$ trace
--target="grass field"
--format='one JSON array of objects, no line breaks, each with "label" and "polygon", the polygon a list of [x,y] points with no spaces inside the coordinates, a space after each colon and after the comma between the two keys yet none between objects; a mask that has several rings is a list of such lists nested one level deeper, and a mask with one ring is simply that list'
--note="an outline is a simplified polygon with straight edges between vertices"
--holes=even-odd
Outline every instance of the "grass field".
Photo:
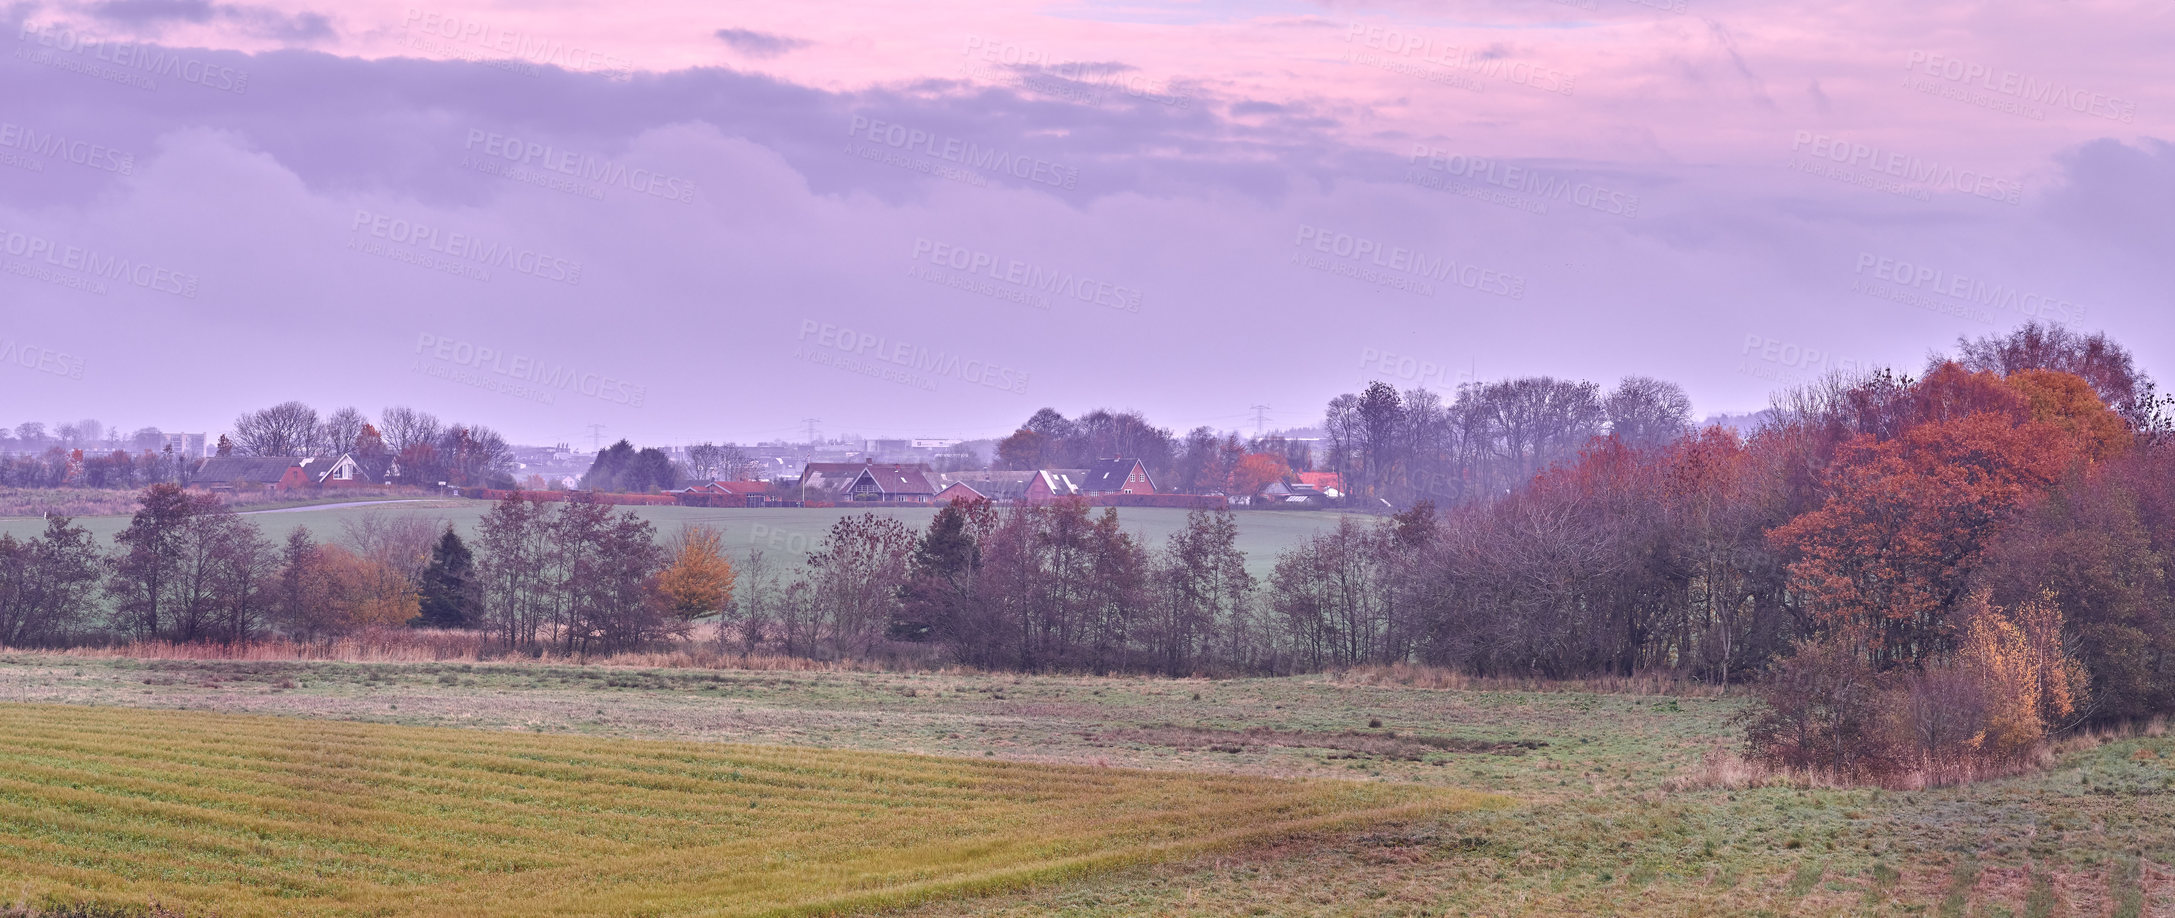
[{"label": "grass field", "polygon": [[1338,824],[1360,824],[1489,802],[1483,797],[1375,783],[1290,781],[797,748],[588,739],[220,714],[4,705],[0,715],[0,889],[128,903],[154,898],[228,916],[311,914],[759,914],[895,905],[947,894],[987,891]]},{"label": "grass field", "polygon": [[[760,548],[773,557],[796,563],[808,554],[838,518],[868,512],[898,519],[919,532],[925,529],[936,509],[928,507],[782,508],[736,509],[642,506],[626,508],[655,523],[662,538],[686,524],[703,524],[719,528],[730,552],[736,556],[750,548]],[[338,539],[343,521],[371,512],[449,520],[466,537],[473,535],[476,523],[490,508],[490,502],[470,500],[433,500],[380,505],[374,507],[306,508],[253,512],[244,516],[277,540],[296,526],[306,526],[322,540]],[[1318,511],[1238,511],[1239,548],[1247,554],[1249,571],[1266,579],[1277,554],[1322,530],[1335,527],[1342,513]],[[1183,526],[1188,511],[1162,508],[1120,508],[1120,519],[1151,549],[1160,549],[1167,537]],[[127,516],[83,517],[76,522],[92,532],[101,545],[111,545],[112,535],[127,526]],[[38,534],[45,524],[37,518],[0,519],[0,531],[21,538]]]},{"label": "grass field", "polygon": [[1437,812],[1171,859],[1082,872],[985,897],[942,897],[902,909],[913,916],[1350,915],[1732,915],[2138,916],[2175,913],[2175,736],[2143,735],[2071,743],[2045,772],[1964,787],[1911,792],[1778,786],[1721,787],[1697,781],[1705,755],[1736,743],[1739,698],[1546,691],[1431,690],[1317,677],[1215,681],[942,673],[782,673],[492,664],[241,663],[115,660],[0,654],[0,709],[9,703],[163,709],[149,718],[236,711],[299,720],[460,727],[491,742],[564,738],[602,745],[701,740],[728,755],[745,743],[944,756],[942,760],[1144,770],[1184,777],[1341,778],[1410,791],[1470,790],[1513,801],[1507,806]]}]

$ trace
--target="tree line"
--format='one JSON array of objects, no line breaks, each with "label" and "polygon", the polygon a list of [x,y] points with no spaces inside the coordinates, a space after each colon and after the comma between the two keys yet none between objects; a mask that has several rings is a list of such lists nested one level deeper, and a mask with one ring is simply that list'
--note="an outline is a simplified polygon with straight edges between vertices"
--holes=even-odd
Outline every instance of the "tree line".
[{"label": "tree line", "polygon": [[[2175,446],[2166,399],[2117,342],[2033,322],[2011,333],[1962,342],[1914,376],[1887,370],[1826,380],[1780,395],[1752,432],[1690,427],[1675,387],[1635,378],[1606,393],[1590,385],[1531,380],[1466,386],[1449,402],[1378,385],[1329,405],[1330,462],[1367,498],[1402,507],[1391,516],[1346,518],[1279,556],[1265,580],[1249,575],[1229,511],[1194,511],[1179,532],[1153,546],[1076,500],[1029,506],[947,505],[921,531],[873,514],[840,519],[801,565],[782,564],[757,552],[727,563],[714,532],[689,531],[660,546],[648,522],[586,502],[501,501],[480,526],[461,611],[440,623],[488,629],[510,647],[596,653],[677,639],[708,619],[718,641],[804,657],[944,659],[994,669],[1172,673],[1291,673],[1371,663],[1422,662],[1484,676],[1562,678],[1659,672],[1726,685],[1754,682],[1769,702],[1747,732],[1755,751],[1783,763],[1862,773],[1925,767],[1995,767],[2065,727],[2175,713]],[[299,548],[274,553],[197,496],[155,486],[108,558],[62,520],[33,540],[0,544],[0,640],[37,639],[32,622],[105,591],[119,630],[182,639],[234,639],[258,622],[301,634]],[[1157,440],[1145,421],[1101,412],[1077,424],[1048,411],[999,451],[1018,464],[1060,463]],[[430,561],[409,550],[410,576],[321,575],[336,622],[418,620]],[[599,472],[630,474],[642,465],[632,448],[600,458]]]},{"label": "tree line", "polygon": [[[322,415],[303,402],[291,401],[238,415],[230,432],[218,437],[214,451],[219,456],[295,457],[353,455],[373,480],[429,487],[441,482],[462,486],[513,488],[511,447],[501,435],[482,425],[442,422],[434,414],[403,406],[387,407],[376,421],[351,406]],[[161,483],[189,485],[202,457],[175,451],[158,428],[143,428],[124,438],[94,420],[58,425],[50,435],[42,422],[17,424],[11,437],[0,437],[0,486],[55,488],[65,486],[126,489]]]},{"label": "tree line", "polygon": [[303,526],[276,542],[213,495],[162,482],[142,491],[139,508],[105,550],[68,517],[48,516],[43,533],[26,539],[0,533],[0,645],[20,647],[122,641],[237,644],[275,637],[318,642],[366,629],[406,626],[489,630],[510,650],[558,649],[576,653],[619,651],[687,634],[692,619],[717,613],[729,602],[733,573],[714,530],[695,529],[660,547],[649,522],[580,499],[557,506],[509,500],[486,517],[480,555],[444,521],[371,512],[349,520],[339,541],[321,541]]}]

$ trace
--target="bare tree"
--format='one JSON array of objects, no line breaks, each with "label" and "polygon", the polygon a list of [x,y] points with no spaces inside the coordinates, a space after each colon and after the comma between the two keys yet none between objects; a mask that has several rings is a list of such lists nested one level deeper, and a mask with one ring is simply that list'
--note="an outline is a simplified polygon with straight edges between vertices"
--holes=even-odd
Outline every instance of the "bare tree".
[{"label": "bare tree", "polygon": [[359,555],[397,571],[419,585],[422,571],[429,563],[431,552],[440,535],[448,527],[448,520],[412,514],[399,514],[378,510],[368,510],[342,520],[343,540]]},{"label": "bare tree", "polygon": [[317,434],[319,418],[315,410],[298,401],[289,401],[269,408],[240,415],[234,423],[234,443],[242,454],[267,457],[298,456],[310,448]]},{"label": "bare tree", "polygon": [[368,419],[355,407],[343,407],[326,416],[318,425],[314,450],[319,453],[336,456],[354,449],[364,427],[368,425]]},{"label": "bare tree", "polygon": [[1609,432],[1621,441],[1635,448],[1650,448],[1665,445],[1684,435],[1690,428],[1691,401],[1685,391],[1676,384],[1642,376],[1626,377],[1603,402]]},{"label": "bare tree", "polygon": [[707,441],[689,446],[685,451],[688,474],[693,480],[700,481],[716,480],[722,478],[722,455],[724,448]]},{"label": "bare tree", "polygon": [[394,406],[383,410],[379,427],[385,446],[393,456],[402,457],[412,446],[434,446],[444,429],[437,418],[431,414],[404,406]]}]

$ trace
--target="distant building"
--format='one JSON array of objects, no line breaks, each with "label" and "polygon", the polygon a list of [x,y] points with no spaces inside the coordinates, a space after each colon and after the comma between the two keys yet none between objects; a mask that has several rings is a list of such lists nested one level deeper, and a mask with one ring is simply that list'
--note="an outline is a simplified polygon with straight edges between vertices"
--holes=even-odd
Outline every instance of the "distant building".
[{"label": "distant building", "polygon": [[956,499],[974,500],[983,499],[996,503],[1036,503],[1080,494],[1077,479],[1081,473],[1076,470],[997,471],[965,471],[939,474],[936,479],[940,489],[935,498],[937,502],[946,503]]},{"label": "distant building", "polygon": [[319,456],[302,459],[302,468],[313,484],[325,487],[353,487],[383,485],[400,474],[397,462],[385,457],[367,461],[351,452],[333,456]]},{"label": "distant building", "polygon": [[922,464],[864,463],[809,463],[803,469],[799,486],[806,500],[844,500],[868,502],[925,502],[935,497],[938,489],[930,480],[928,467]]},{"label": "distant building", "polygon": [[297,457],[215,457],[203,459],[190,481],[193,486],[220,493],[282,493],[315,484],[304,468],[305,460]]},{"label": "distant building", "polygon": [[1116,494],[1154,495],[1157,491],[1144,465],[1137,459],[1112,458],[1092,461],[1078,481],[1081,493],[1089,495]]},{"label": "distant building", "polygon": [[211,453],[206,433],[163,433],[158,451],[171,450],[174,456],[183,458],[196,459],[208,457]]},{"label": "distant building", "polygon": [[682,505],[717,507],[760,507],[770,502],[772,496],[771,483],[763,481],[720,481],[702,482],[671,492]]},{"label": "distant building", "polygon": [[1325,497],[1333,500],[1343,497],[1341,478],[1337,472],[1300,472],[1295,476],[1301,484],[1310,487]]}]

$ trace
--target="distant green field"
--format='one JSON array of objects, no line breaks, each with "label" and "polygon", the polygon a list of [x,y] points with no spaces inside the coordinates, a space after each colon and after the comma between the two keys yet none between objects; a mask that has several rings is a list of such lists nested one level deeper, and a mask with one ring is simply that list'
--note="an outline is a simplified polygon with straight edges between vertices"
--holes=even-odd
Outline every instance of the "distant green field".
[{"label": "distant green field", "polygon": [[[705,524],[719,529],[733,555],[758,547],[772,557],[798,563],[840,517],[870,512],[897,519],[918,530],[924,529],[936,511],[930,507],[886,507],[726,509],[646,506],[628,508],[656,524],[661,538],[688,524]],[[491,506],[490,502],[473,500],[436,500],[329,509],[315,507],[247,513],[245,517],[276,539],[297,526],[307,527],[321,540],[338,539],[343,522],[371,512],[420,516],[451,521],[464,537],[473,536],[476,524]],[[1258,578],[1268,576],[1277,555],[1322,530],[1333,528],[1344,514],[1318,511],[1238,511],[1239,548],[1247,554],[1249,568]],[[1188,511],[1156,508],[1121,508],[1120,519],[1153,550],[1183,526]],[[127,522],[126,516],[85,517],[77,520],[105,545]],[[0,519],[0,532],[26,537],[43,530],[43,522],[35,518]]]}]

